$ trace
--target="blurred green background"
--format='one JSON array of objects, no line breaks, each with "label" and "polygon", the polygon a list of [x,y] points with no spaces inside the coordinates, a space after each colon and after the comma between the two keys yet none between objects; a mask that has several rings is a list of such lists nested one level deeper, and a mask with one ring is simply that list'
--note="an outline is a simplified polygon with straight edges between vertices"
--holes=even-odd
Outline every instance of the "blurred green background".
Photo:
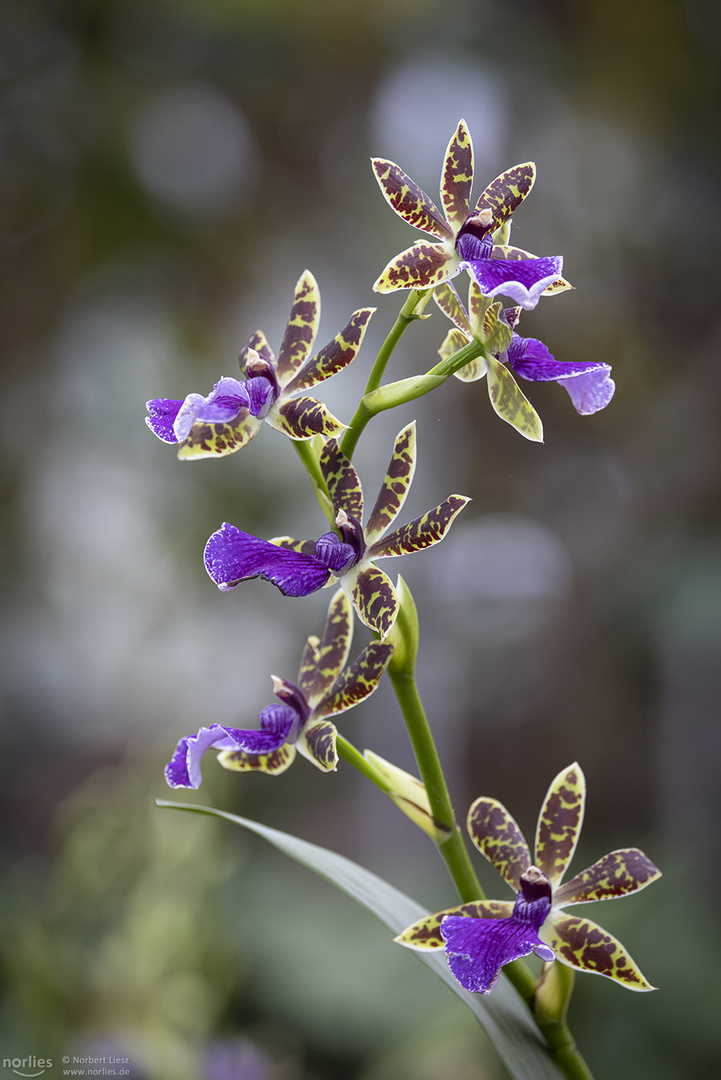
[{"label": "blurred green background", "polygon": [[[210,585],[199,558],[206,538],[225,518],[258,535],[320,535],[322,522],[291,448],[268,428],[238,456],[184,465],[143,427],[145,399],[208,391],[220,374],[235,375],[237,348],[259,327],[277,349],[298,275],[309,266],[323,293],[322,345],[358,306],[378,306],[360,359],[327,389],[330,408],[347,419],[402,298],[374,296],[370,286],[389,258],[414,238],[383,202],[367,162],[371,154],[394,159],[434,196],[444,148],[461,115],[475,138],[477,189],[516,161],[536,160],[538,183],[514,224],[514,242],[540,254],[563,253],[575,289],[524,317],[523,332],[544,339],[558,360],[597,359],[613,363],[617,396],[604,414],[582,419],[556,384],[527,388],[546,425],[545,446],[528,444],[492,414],[483,385],[452,384],[370,427],[355,456],[369,499],[380,481],[396,430],[418,414],[420,461],[408,517],[458,490],[475,499],[442,547],[400,563],[422,612],[421,682],[460,815],[479,793],[502,799],[529,833],[551,776],[578,758],[590,784],[587,820],[576,869],[615,847],[640,844],[666,873],[650,892],[598,912],[598,920],[623,939],[659,993],[633,996],[603,980],[578,979],[571,1023],[597,1078],[711,1076],[720,1065],[719,925],[721,613],[719,223],[721,5],[714,0],[366,0],[360,5],[321,0],[6,0],[0,11],[0,234],[2,238],[4,677],[1,1056],[127,1055],[135,1080],[487,1080],[504,1075],[469,1013],[372,919],[308,873],[226,824],[155,810],[153,800],[168,794],[161,770],[180,736],[214,720],[248,727],[271,697],[270,672],[293,678],[305,635],[321,631],[328,593],[292,602],[258,581],[227,597]],[[454,899],[427,839],[346,768],[324,777],[302,760],[282,779],[224,774],[209,755],[197,800],[254,817],[353,856],[433,908]],[[350,739],[412,769],[410,750],[392,697],[385,689],[340,722]],[[447,328],[438,313],[410,329],[392,360],[394,379],[428,369]],[[482,868],[490,896],[506,888]]]}]

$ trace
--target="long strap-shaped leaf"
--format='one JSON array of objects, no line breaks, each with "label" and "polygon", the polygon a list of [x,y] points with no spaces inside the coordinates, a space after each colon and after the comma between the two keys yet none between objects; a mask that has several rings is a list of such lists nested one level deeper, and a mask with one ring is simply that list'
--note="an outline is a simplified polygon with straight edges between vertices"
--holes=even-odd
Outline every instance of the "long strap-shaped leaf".
[{"label": "long strap-shaped leaf", "polygon": [[[422,906],[373,873],[341,855],[255,821],[208,807],[158,800],[157,805],[164,808],[188,810],[228,820],[257,834],[281,851],[345,892],[378,918],[395,935],[429,913]],[[415,952],[419,960],[434,971],[475,1014],[513,1080],[559,1080],[562,1076],[547,1051],[523,1004],[503,978],[489,998],[468,994],[451,975],[444,955],[434,951]]]}]

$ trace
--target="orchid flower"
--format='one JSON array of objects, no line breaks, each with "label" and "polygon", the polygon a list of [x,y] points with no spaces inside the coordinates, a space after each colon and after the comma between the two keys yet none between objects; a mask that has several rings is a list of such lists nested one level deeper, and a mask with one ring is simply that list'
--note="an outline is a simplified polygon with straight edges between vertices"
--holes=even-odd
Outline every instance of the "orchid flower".
[{"label": "orchid flower", "polygon": [[277,360],[262,331],[255,332],[240,352],[239,363],[244,380],[222,377],[207,397],[192,392],[183,401],[163,398],[148,401],[146,422],[156,436],[166,442],[179,445],[178,457],[182,459],[225,456],[242,448],[257,434],[264,421],[294,440],[307,440],[316,435],[327,437],[340,434],[345,427],[318,399],[300,393],[329,378],[351,363],[360,348],[373,308],[364,308],[354,312],[345,328],[328,344],[309,360],[320,318],[320,294],[314,277],[307,269],[297,283],[289,319]]},{"label": "orchid flower", "polygon": [[385,293],[401,289],[427,289],[437,286],[467,269],[486,297],[503,294],[525,309],[534,309],[541,295],[572,288],[562,277],[563,260],[561,256],[537,258],[528,252],[501,242],[507,238],[499,232],[531,190],[535,179],[535,165],[531,162],[520,164],[500,174],[482,193],[472,211],[470,205],[473,177],[473,152],[471,136],[462,119],[448,146],[442,170],[440,192],[443,214],[425,192],[393,162],[378,158],[372,159],[372,166],[382,192],[393,210],[410,225],[436,238],[436,242],[421,240],[392,259],[374,284],[374,290]]},{"label": "orchid flower", "polygon": [[238,771],[254,770],[274,775],[284,772],[292,763],[298,751],[324,772],[335,770],[338,758],[336,749],[337,729],[328,718],[347,710],[374,692],[393,652],[393,645],[373,641],[366,646],[352,664],[344,670],[353,635],[353,620],[350,602],[342,590],[338,590],[331,600],[322,641],[314,636],[308,638],[301,659],[297,684],[272,675],[274,690],[281,702],[268,705],[260,714],[260,729],[246,730],[214,724],[180,740],[164,774],[171,787],[199,788],[201,782],[200,759],[207,748],[220,750],[218,761],[227,769]]},{"label": "orchid flower", "polygon": [[414,474],[416,457],[415,422],[399,432],[385,478],[365,529],[362,525],[363,497],[360,478],[334,438],[326,441],[318,462],[333,506],[338,533],[328,532],[315,541],[299,541],[287,536],[264,541],[226,523],[210,537],[205,549],[205,566],[211,578],[224,592],[234,588],[241,582],[258,576],[270,581],[287,596],[306,596],[337,579],[348,594],[362,622],[384,638],[394,623],[400,605],[392,581],[373,564],[376,559],[403,555],[434,545],[443,539],[458,513],[470,499],[453,494],[432,510],[385,535],[403,506]]},{"label": "orchid flower", "polygon": [[462,381],[473,382],[487,375],[489,397],[496,413],[528,439],[542,441],[542,424],[535,410],[516,383],[511,372],[529,381],[556,381],[566,389],[577,412],[582,415],[590,415],[604,408],[612,399],[615,389],[610,365],[597,361],[557,362],[546,346],[537,339],[520,337],[515,331],[522,310],[518,307],[502,309],[500,302],[492,304],[482,295],[478,285],[472,280],[469,285],[468,307],[466,311],[453,285],[447,282],[434,289],[434,298],[439,307],[455,325],[448,333],[438,352],[444,360],[475,339],[484,345],[486,356],[475,359],[454,374]]},{"label": "orchid flower", "polygon": [[611,852],[564,884],[560,882],[574,854],[583,819],[585,800],[585,777],[576,762],[559,773],[550,786],[539,816],[535,842],[535,865],[531,864],[530,850],[516,822],[502,804],[491,798],[478,798],[469,809],[467,825],[473,843],[496,868],[517,895],[515,901],[482,900],[446,909],[416,922],[395,939],[410,948],[445,948],[450,968],[456,979],[469,991],[488,994],[496,984],[503,965],[534,952],[548,963],[555,959],[568,966],[608,977],[635,991],[653,990],[621,943],[589,919],[564,913],[567,906],[616,898],[644,888],[662,875],[655,865],[636,847]]}]

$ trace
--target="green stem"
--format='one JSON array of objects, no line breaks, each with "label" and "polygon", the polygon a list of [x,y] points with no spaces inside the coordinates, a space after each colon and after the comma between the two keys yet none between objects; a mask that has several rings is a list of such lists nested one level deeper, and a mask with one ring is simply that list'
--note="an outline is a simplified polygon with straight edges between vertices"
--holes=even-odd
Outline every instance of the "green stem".
[{"label": "green stem", "polygon": [[[365,388],[364,397],[378,388],[389,360],[402,335],[410,324],[418,319],[417,309],[424,295],[424,291],[411,290],[401,309],[395,322],[378,353]],[[341,441],[341,448],[347,457],[351,458],[360,435],[373,414],[365,410],[363,398],[360,403],[352,420]]]},{"label": "green stem", "polygon": [[538,1024],[539,1028],[549,1044],[551,1056],[564,1074],[570,1080],[593,1080],[593,1075],[578,1049],[568,1026],[564,1019],[553,1023]]},{"label": "green stem", "polygon": [[300,460],[307,472],[320,507],[332,528],[335,528],[335,515],[332,504],[328,496],[325,482],[319,464],[314,455],[308,442],[304,440],[292,440],[293,445]]},{"label": "green stem", "polygon": [[386,794],[392,792],[392,786],[384,780],[361,753],[349,742],[338,733],[336,742],[337,750],[340,757],[350,764],[377,786]]},{"label": "green stem", "polygon": [[405,721],[421,776],[428,795],[432,816],[439,826],[450,833],[449,839],[437,845],[463,902],[483,899],[484,895],[457,824],[441,763],[417,687],[414,673],[406,671],[394,672],[389,670],[389,676]]}]

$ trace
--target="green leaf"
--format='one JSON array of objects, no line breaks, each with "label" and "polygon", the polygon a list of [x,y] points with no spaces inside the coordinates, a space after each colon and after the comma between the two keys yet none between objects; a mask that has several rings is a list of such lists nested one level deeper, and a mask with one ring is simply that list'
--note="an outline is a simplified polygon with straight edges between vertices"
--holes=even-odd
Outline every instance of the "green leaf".
[{"label": "green leaf", "polygon": [[[411,924],[430,913],[422,906],[376,875],[343,856],[254,821],[208,807],[158,800],[157,805],[163,808],[188,810],[228,820],[257,834],[281,851],[345,892],[378,918],[395,936]],[[433,971],[475,1014],[513,1080],[560,1080],[562,1074],[552,1060],[525,1007],[506,980],[502,979],[489,997],[468,994],[453,978],[443,955],[430,950],[416,953],[418,959]]]}]

